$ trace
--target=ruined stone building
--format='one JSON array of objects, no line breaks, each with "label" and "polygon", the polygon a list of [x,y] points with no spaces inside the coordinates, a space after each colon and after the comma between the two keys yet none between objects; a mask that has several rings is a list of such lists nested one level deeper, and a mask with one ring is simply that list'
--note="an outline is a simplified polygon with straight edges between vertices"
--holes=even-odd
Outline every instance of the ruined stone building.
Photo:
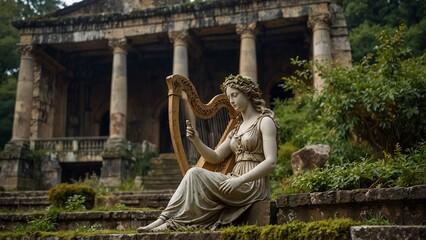
[{"label": "ruined stone building", "polygon": [[[290,97],[279,85],[283,83],[282,77],[292,75],[296,68],[289,63],[291,58],[318,60],[325,59],[343,65],[350,65],[351,55],[343,9],[339,0],[210,0],[204,1],[172,0],[85,0],[42,17],[14,22],[14,26],[20,31],[19,51],[21,55],[12,138],[1,156],[0,181],[5,188],[20,189],[34,188],[33,164],[25,153],[26,149],[48,149],[51,153],[51,159],[41,165],[41,176],[47,178],[46,185],[67,181],[79,169],[93,169],[100,173],[102,179],[111,186],[116,185],[126,175],[123,151],[104,151],[119,146],[127,147],[129,143],[140,143],[145,140],[157,146],[159,152],[173,152],[168,128],[166,76],[175,73],[186,76],[193,82],[202,100],[207,101],[220,92],[219,86],[228,74],[240,74],[249,76],[259,83],[268,104],[275,98]],[[317,76],[312,80],[316,88],[321,88],[321,78]]]}]

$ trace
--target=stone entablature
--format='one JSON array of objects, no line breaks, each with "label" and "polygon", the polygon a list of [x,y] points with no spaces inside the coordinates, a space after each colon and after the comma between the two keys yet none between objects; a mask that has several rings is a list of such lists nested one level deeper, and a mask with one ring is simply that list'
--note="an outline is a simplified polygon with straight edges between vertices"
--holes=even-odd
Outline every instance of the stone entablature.
[{"label": "stone entablature", "polygon": [[[130,37],[193,29],[204,28],[269,21],[281,19],[286,19],[296,21],[306,18],[313,12],[324,11],[331,16],[337,15],[340,19],[341,6],[336,5],[334,1],[328,0],[283,1],[279,0],[257,1],[231,1],[209,1],[190,4],[183,4],[136,10],[128,13],[112,12],[97,14],[91,13],[76,17],[58,16],[14,22],[14,26],[20,29],[22,35],[32,35],[31,42],[35,44],[45,44],[89,41],[114,38],[123,36]],[[341,23],[334,25],[330,19],[331,28],[347,28]]]}]

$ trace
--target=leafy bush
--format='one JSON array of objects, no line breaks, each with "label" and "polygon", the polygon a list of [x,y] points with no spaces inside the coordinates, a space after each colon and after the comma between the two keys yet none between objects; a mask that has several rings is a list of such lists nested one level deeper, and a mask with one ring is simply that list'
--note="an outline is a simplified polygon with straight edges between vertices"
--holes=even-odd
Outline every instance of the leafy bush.
[{"label": "leafy bush", "polygon": [[296,71],[296,76],[285,78],[286,85],[301,93],[303,97],[309,99],[307,107],[310,112],[304,127],[300,131],[296,132],[294,138],[307,143],[330,143],[335,145],[338,154],[342,154],[347,146],[352,144],[367,143],[377,158],[382,158],[384,152],[392,153],[394,146],[398,143],[404,148],[412,148],[426,136],[426,53],[419,57],[410,58],[410,50],[403,47],[405,26],[401,26],[393,35],[384,31],[377,36],[380,43],[376,48],[376,52],[367,56],[359,63],[355,63],[352,68],[320,66],[316,66],[325,83],[324,88],[320,93],[316,93],[308,87],[312,74],[311,70],[313,63],[296,59],[293,63],[303,69]]},{"label": "leafy bush", "polygon": [[82,211],[86,210],[86,208],[85,204],[86,200],[84,196],[78,195],[74,195],[70,197],[69,197],[65,204],[65,209],[68,211]]},{"label": "leafy bush", "polygon": [[93,208],[95,200],[95,191],[89,186],[85,184],[79,183],[75,183],[71,184],[67,183],[62,183],[51,189],[49,191],[48,195],[49,199],[55,207],[65,207],[67,202],[69,198],[75,195],[83,196],[85,199],[85,206],[87,210]]},{"label": "leafy bush", "polygon": [[419,185],[426,184],[426,160],[426,143],[422,143],[417,149],[410,150],[405,154],[401,153],[401,149],[398,145],[393,156],[387,154],[384,159],[374,161],[366,159],[360,162],[348,162],[340,165],[332,164],[327,164],[325,167],[303,172],[295,176],[282,180],[280,185],[281,193],[286,193],[319,192],[331,190],[345,190],[361,188],[407,186]]}]

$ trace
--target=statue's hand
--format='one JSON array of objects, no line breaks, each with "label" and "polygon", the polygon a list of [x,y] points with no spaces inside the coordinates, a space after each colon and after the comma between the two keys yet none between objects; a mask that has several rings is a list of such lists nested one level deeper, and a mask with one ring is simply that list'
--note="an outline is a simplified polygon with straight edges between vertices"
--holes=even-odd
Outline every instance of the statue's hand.
[{"label": "statue's hand", "polygon": [[197,139],[199,139],[199,135],[197,131],[198,130],[195,130],[192,126],[190,121],[188,120],[186,120],[186,134],[187,138],[191,141],[193,141]]},{"label": "statue's hand", "polygon": [[241,182],[240,178],[230,178],[220,183],[220,185],[219,190],[224,193],[228,194],[232,192],[235,189],[242,185],[242,180]]}]

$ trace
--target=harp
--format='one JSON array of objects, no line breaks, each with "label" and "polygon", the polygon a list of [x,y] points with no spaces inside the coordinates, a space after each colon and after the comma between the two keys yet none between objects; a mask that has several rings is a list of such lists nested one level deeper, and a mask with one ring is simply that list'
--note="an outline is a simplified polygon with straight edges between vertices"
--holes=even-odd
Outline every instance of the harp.
[{"label": "harp", "polygon": [[[177,74],[166,77],[168,89],[168,104],[169,124],[171,139],[174,151],[183,175],[187,172],[190,167],[187,155],[185,151],[181,132],[183,132],[185,122],[181,121],[179,116],[182,92],[186,93],[190,108],[195,116],[200,119],[208,119],[213,118],[217,114],[219,110],[226,110],[229,116],[229,120],[217,144],[218,145],[225,140],[229,132],[233,129],[236,124],[237,113],[230,104],[225,94],[219,94],[214,97],[206,104],[202,103],[194,86],[188,78]],[[231,155],[218,164],[210,164],[201,156],[198,160],[195,166],[201,167],[212,171],[221,172],[225,174],[231,171],[236,162],[233,154]]]}]

